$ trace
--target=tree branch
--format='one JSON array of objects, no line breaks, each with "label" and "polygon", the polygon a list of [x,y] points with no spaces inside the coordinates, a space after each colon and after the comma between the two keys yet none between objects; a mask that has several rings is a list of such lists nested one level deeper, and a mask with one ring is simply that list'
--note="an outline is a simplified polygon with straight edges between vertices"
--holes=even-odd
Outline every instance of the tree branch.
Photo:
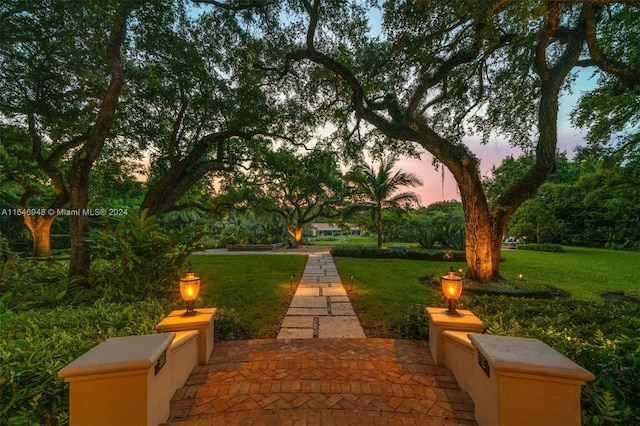
[{"label": "tree branch", "polygon": [[[413,117],[428,90],[437,84],[447,79],[450,71],[461,65],[472,61],[477,58],[482,48],[484,40],[482,35],[482,31],[486,26],[486,22],[495,13],[508,3],[508,0],[497,0],[484,10],[481,18],[464,28],[456,35],[456,39],[461,40],[468,27],[474,31],[472,47],[457,52],[441,63],[435,73],[423,77],[417,87],[408,105],[406,115],[409,117]],[[446,93],[438,97],[443,99],[446,97]],[[498,44],[499,47],[504,41]]]},{"label": "tree branch", "polygon": [[279,4],[279,1],[275,0],[271,1],[265,0],[240,0],[232,2],[224,2],[213,0],[193,0],[197,3],[209,4],[220,8],[225,10],[234,11],[242,11],[251,9],[256,8]]},{"label": "tree branch", "polygon": [[602,70],[608,73],[615,75],[624,81],[632,84],[639,79],[638,72],[634,72],[632,68],[623,62],[614,60],[606,56],[600,49],[597,38],[597,23],[600,18],[600,8],[596,9],[591,3],[585,3],[583,7],[584,13],[586,20],[586,36],[587,44],[592,61]]},{"label": "tree branch", "polygon": [[188,104],[188,100],[186,96],[182,87],[180,87],[180,109],[177,116],[173,126],[169,141],[168,154],[170,164],[174,163],[176,159],[177,149],[179,138],[180,129],[185,115]]}]

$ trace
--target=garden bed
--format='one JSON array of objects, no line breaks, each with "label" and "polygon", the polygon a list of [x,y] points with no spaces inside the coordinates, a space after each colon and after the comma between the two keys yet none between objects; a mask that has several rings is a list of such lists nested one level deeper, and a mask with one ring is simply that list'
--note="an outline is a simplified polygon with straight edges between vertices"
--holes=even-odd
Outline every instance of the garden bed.
[{"label": "garden bed", "polygon": [[[462,293],[464,295],[492,295],[497,296],[501,295],[505,296],[531,298],[543,299],[570,298],[571,294],[563,290],[549,286],[538,286],[527,283],[520,282],[516,283],[506,281],[500,283],[478,284],[473,282],[465,281]],[[439,277],[426,276],[418,279],[424,285],[440,292],[441,288]]]},{"label": "garden bed", "polygon": [[630,302],[638,304],[640,304],[640,299],[632,296],[627,295],[623,292],[622,291],[618,292],[608,292],[601,294],[602,298],[603,298],[610,301],[621,301]]}]

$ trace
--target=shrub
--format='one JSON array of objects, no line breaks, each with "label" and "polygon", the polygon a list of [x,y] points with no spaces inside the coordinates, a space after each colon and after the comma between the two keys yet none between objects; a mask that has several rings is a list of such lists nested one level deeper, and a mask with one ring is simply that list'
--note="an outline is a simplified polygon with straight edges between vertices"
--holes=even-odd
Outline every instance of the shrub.
[{"label": "shrub", "polygon": [[445,261],[465,261],[465,253],[440,250],[432,250],[416,249],[400,246],[394,246],[386,248],[380,248],[373,246],[355,246],[346,245],[332,247],[331,252],[332,256],[340,257],[373,258],[392,258],[418,260]]},{"label": "shrub", "polygon": [[428,340],[429,320],[425,307],[421,304],[417,304],[408,309],[402,321],[392,332],[392,338],[404,339],[417,341],[422,340]]},{"label": "shrub", "polygon": [[465,228],[464,224],[450,223],[449,224],[443,225],[439,240],[443,248],[455,250],[464,250],[466,237]]},{"label": "shrub", "polygon": [[99,255],[92,264],[93,271],[91,282],[99,291],[102,297],[112,300],[133,300],[157,295],[174,288],[181,274],[181,268],[188,255],[196,249],[202,236],[201,226],[191,226],[177,233],[169,234],[160,230],[155,216],[147,216],[148,210],[144,210],[140,216],[130,212],[126,217],[114,230],[108,227],[93,236],[93,251]]},{"label": "shrub", "polygon": [[98,303],[90,307],[75,307],[65,306],[47,310],[42,308],[35,316],[32,311],[19,312],[9,311],[0,312],[0,425],[32,424],[53,425],[68,425],[68,386],[56,375],[60,369],[94,346],[111,337],[154,333],[156,325],[171,308],[167,302],[145,301],[131,304]]},{"label": "shrub", "polygon": [[241,324],[241,317],[234,308],[220,307],[216,310],[214,321],[215,319],[215,341],[243,340],[251,338],[250,334]]},{"label": "shrub", "polygon": [[640,424],[640,349],[637,344],[640,337],[640,305],[633,303],[590,302],[571,300],[545,300],[527,299],[526,303],[506,297],[479,296],[471,298],[471,309],[477,313],[487,327],[486,332],[493,334],[538,338],[594,374],[597,378],[585,386],[582,393],[583,423],[587,425],[616,424]]},{"label": "shrub", "polygon": [[216,248],[223,248],[228,245],[243,244],[270,244],[284,242],[283,234],[284,230],[282,222],[279,217],[260,217],[250,213],[242,215],[235,215],[225,222],[218,223],[211,227],[213,238],[217,241]]},{"label": "shrub", "polygon": [[425,249],[433,249],[439,238],[439,232],[432,226],[418,226],[414,231],[414,237],[421,247]]},{"label": "shrub", "polygon": [[21,310],[39,308],[49,308],[82,300],[88,300],[91,296],[90,292],[78,292],[76,286],[77,280],[69,279],[67,275],[68,263],[64,261],[58,261],[51,257],[45,260],[31,258],[24,260],[16,257],[5,266],[3,291],[0,295],[0,313],[6,309]]}]

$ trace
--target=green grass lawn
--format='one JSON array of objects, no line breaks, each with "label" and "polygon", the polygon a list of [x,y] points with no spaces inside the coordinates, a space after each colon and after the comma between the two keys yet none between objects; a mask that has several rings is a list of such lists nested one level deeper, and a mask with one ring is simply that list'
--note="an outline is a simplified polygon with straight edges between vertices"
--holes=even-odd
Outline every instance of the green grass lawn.
[{"label": "green grass lawn", "polygon": [[[335,257],[334,260],[341,276],[342,280],[350,294],[350,298],[368,337],[379,337],[388,336],[390,332],[402,322],[405,315],[413,308],[422,309],[426,306],[441,302],[444,307],[444,299],[439,292],[426,287],[419,282],[418,278],[429,275],[441,275],[446,272],[448,264],[441,262],[432,262],[398,259],[372,259]],[[349,274],[353,274],[354,280],[353,292],[349,284]]]},{"label": "green grass lawn", "polygon": [[[569,247],[566,253],[554,253],[519,250],[503,252],[504,261],[501,265],[501,273],[508,281],[534,287],[552,286],[569,292],[573,299],[589,301],[602,300],[601,293],[621,291],[630,296],[640,297],[640,280],[635,271],[640,263],[640,253]],[[352,303],[369,335],[382,336],[402,322],[416,305],[431,305],[444,306],[445,302],[440,291],[429,288],[420,283],[419,278],[429,276],[435,279],[446,273],[449,263],[395,259],[369,259],[340,257],[334,259],[344,283],[348,283],[350,273],[354,275],[354,291],[350,294]],[[466,266],[462,263],[450,263],[457,270]],[[518,281],[518,274],[523,274],[523,282]],[[464,307],[465,301],[464,296],[460,302]]]},{"label": "green grass lawn", "polygon": [[[306,256],[224,255],[192,255],[194,271],[203,278],[202,304],[232,310],[236,322],[253,338],[274,337],[274,328],[287,309],[291,295],[289,291],[291,273],[300,278],[306,261]],[[349,273],[354,275],[354,290],[350,295],[354,306],[369,336],[387,336],[413,310],[426,305],[445,305],[440,291],[428,288],[419,282],[419,278],[429,276],[436,280],[445,273],[451,263],[393,259],[334,258],[344,282],[349,291]],[[503,252],[504,261],[501,265],[501,273],[510,282],[517,282],[521,285],[537,287],[552,286],[569,292],[574,300],[600,300],[603,292],[623,291],[626,295],[640,297],[640,281],[636,274],[636,265],[640,265],[640,253],[569,247],[566,253],[557,253],[517,250]],[[455,269],[465,268],[465,263],[452,263]],[[523,274],[523,281],[518,281],[518,274]]]},{"label": "green grass lawn", "polygon": [[566,247],[567,253],[552,253],[521,250],[503,251],[503,256],[505,260],[501,265],[501,273],[508,280],[515,280],[519,273],[523,274],[524,280],[559,288],[570,293],[572,297],[581,300],[599,300],[602,293],[622,291],[629,296],[640,297],[640,279],[638,268],[640,264],[640,252],[633,252],[573,247]]},{"label": "green grass lawn", "polygon": [[268,255],[195,255],[191,257],[194,272],[202,278],[201,306],[211,306],[222,308],[222,314],[228,317],[230,321],[235,321],[246,333],[248,338],[276,338],[274,328],[288,308],[291,296],[290,289],[290,278],[292,274],[299,280],[306,263],[307,256],[301,255],[272,256]]}]

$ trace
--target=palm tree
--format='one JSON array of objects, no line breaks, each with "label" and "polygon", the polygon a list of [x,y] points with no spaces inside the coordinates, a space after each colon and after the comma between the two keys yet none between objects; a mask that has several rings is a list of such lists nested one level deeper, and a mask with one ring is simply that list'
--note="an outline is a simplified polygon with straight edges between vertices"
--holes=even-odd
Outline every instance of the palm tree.
[{"label": "palm tree", "polygon": [[347,217],[357,212],[364,211],[372,211],[376,213],[377,237],[377,246],[382,247],[382,214],[383,210],[405,211],[401,206],[406,203],[419,204],[419,196],[413,192],[397,192],[400,188],[408,186],[414,187],[424,184],[416,174],[403,172],[401,169],[392,174],[392,170],[395,165],[396,161],[393,157],[389,156],[380,163],[377,173],[372,165],[362,164],[358,165],[347,174],[348,180],[354,184],[354,202],[346,207],[344,211]]}]

